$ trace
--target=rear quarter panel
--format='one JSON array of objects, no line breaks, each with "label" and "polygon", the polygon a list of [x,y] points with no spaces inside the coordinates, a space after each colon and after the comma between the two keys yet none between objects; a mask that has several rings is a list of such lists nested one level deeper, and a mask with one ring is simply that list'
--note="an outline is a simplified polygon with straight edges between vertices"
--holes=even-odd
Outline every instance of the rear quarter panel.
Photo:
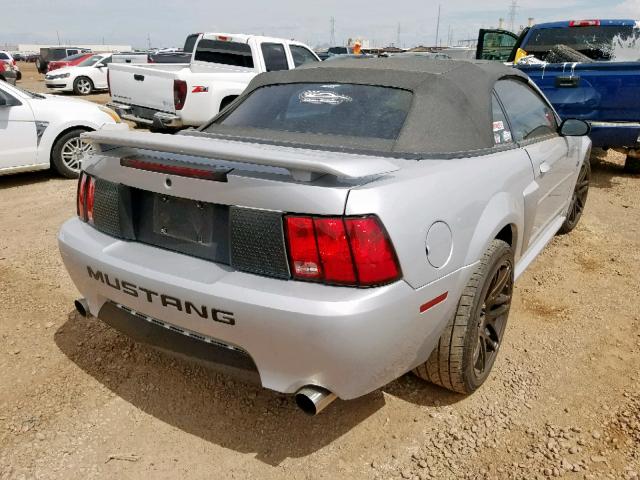
[{"label": "rear quarter panel", "polygon": [[[385,226],[395,247],[405,280],[414,288],[419,288],[477,262],[497,234],[504,226],[514,224],[516,232],[514,246],[516,259],[520,257],[523,238],[518,233],[525,231],[525,222],[530,220],[525,215],[525,191],[536,194],[531,163],[526,153],[521,148],[480,157],[444,160],[401,161],[406,163],[400,171],[351,191],[346,206],[346,215],[377,214]],[[446,222],[452,233],[452,248],[449,262],[437,269],[429,263],[426,251],[426,238],[431,225],[438,221]]]}]

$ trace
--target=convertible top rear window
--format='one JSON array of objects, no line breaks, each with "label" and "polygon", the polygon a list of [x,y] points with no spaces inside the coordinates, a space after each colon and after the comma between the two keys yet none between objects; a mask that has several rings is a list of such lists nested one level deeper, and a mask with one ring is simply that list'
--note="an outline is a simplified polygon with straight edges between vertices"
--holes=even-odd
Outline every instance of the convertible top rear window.
[{"label": "convertible top rear window", "polygon": [[412,100],[412,92],[398,88],[340,83],[296,83],[265,86],[257,89],[233,110],[218,120],[217,124],[235,127],[244,127],[303,133],[376,138],[388,140],[396,139],[405,122]]}]

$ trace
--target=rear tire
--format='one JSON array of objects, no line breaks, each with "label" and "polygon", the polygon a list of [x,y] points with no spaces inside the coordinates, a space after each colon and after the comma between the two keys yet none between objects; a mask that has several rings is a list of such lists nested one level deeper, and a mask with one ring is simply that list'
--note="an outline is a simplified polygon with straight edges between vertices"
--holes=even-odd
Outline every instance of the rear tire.
[{"label": "rear tire", "polygon": [[625,172],[633,174],[640,174],[640,158],[635,156],[627,155],[625,162],[624,169]]},{"label": "rear tire", "polygon": [[586,158],[581,168],[572,194],[572,198],[568,209],[566,219],[558,231],[559,235],[567,234],[575,228],[579,222],[584,211],[588,195],[591,173],[590,160]]},{"label": "rear tire", "polygon": [[69,131],[57,139],[52,149],[51,158],[52,165],[59,174],[67,178],[77,178],[81,169],[82,157],[92,151],[93,147],[83,141],[79,138],[81,134],[87,132],[87,130],[81,129],[74,129]]},{"label": "rear tire", "polygon": [[447,325],[429,359],[412,371],[420,378],[458,393],[470,394],[480,387],[489,375],[495,361],[505,330],[510,307],[514,281],[513,252],[509,244],[496,238],[490,245],[465,288],[459,301],[456,313]]},{"label": "rear tire", "polygon": [[93,83],[90,78],[86,77],[79,77],[74,80],[73,86],[73,90],[74,94],[83,96],[88,95],[92,93],[94,89]]}]

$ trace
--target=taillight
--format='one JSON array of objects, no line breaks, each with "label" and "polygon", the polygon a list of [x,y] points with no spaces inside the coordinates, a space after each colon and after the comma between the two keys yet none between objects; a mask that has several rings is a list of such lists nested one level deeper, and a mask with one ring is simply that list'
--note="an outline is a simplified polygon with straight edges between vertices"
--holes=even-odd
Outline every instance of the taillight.
[{"label": "taillight", "polygon": [[569,27],[579,27],[596,26],[600,26],[600,20],[571,20],[573,21],[569,21]]},{"label": "taillight", "polygon": [[322,279],[323,276],[318,251],[316,238],[313,223],[313,219],[309,217],[287,217],[287,236],[289,247],[289,254],[292,273],[295,278],[306,279]]},{"label": "taillight", "polygon": [[77,199],[77,214],[82,221],[93,224],[93,214],[95,191],[95,179],[84,172],[81,172],[78,182]]},{"label": "taillight", "polygon": [[285,217],[286,235],[292,278],[332,284],[360,286],[370,286],[386,284],[398,279],[401,273],[393,246],[384,228],[376,216],[355,217],[318,217],[289,215]]},{"label": "taillight", "polygon": [[187,92],[187,85],[186,81],[182,80],[174,80],[174,102],[175,110],[181,110],[184,106],[186,100]]}]

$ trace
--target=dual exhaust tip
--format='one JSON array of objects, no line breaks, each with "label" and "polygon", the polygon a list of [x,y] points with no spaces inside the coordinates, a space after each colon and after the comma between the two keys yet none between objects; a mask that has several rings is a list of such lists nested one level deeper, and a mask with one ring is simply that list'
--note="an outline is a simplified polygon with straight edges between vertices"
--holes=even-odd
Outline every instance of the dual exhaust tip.
[{"label": "dual exhaust tip", "polygon": [[[298,390],[295,395],[295,401],[298,407],[305,413],[312,416],[317,415],[329,405],[337,398],[335,394],[324,388],[312,385],[308,385]],[[74,301],[75,308],[82,317],[86,317],[90,315],[90,311],[86,299],[81,298]]]}]

